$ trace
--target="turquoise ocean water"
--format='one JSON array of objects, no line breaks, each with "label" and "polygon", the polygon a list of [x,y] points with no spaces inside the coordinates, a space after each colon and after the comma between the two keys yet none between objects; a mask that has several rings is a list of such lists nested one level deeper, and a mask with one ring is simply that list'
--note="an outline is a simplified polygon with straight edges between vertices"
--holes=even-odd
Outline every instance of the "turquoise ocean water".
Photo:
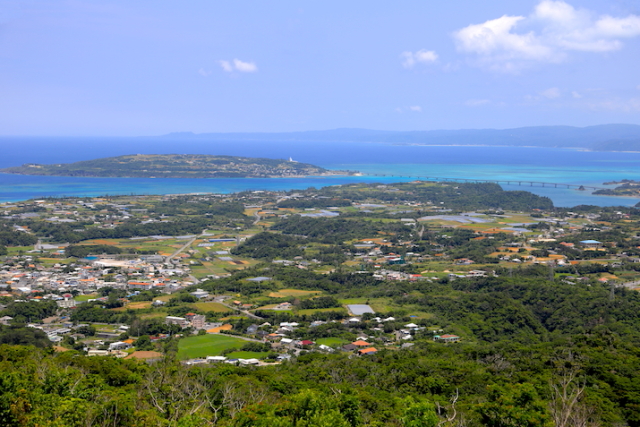
[{"label": "turquoise ocean water", "polygon": [[[26,163],[59,163],[127,154],[143,153],[148,154],[179,153],[221,154],[258,157],[283,158],[292,157],[296,160],[315,164],[331,169],[349,169],[363,172],[363,177],[317,177],[270,179],[167,179],[43,177],[0,174],[0,202],[6,202],[47,197],[134,194],[225,193],[247,190],[285,190],[360,182],[375,182],[388,183],[413,180],[412,176],[421,176],[485,180],[538,181],[556,183],[602,186],[603,182],[624,179],[640,180],[640,153],[609,153],[547,148],[504,147],[426,146],[399,146],[387,144],[346,143],[298,144],[294,142],[270,143],[242,142],[227,143],[186,140],[130,138],[102,139],[2,138],[0,142],[5,151],[0,159],[0,167],[14,166]],[[572,206],[583,204],[606,206],[631,206],[639,203],[640,199],[598,196],[594,196],[587,192],[569,189],[503,185],[504,190],[524,190],[550,197],[556,206]]]}]

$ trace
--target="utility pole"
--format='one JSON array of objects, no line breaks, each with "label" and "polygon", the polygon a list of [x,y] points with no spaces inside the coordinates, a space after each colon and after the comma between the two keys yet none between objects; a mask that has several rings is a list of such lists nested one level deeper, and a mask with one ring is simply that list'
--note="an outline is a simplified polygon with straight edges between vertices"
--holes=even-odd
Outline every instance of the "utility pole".
[{"label": "utility pole", "polygon": [[612,281],[610,283],[610,295],[609,297],[610,301],[614,301],[615,297],[615,283],[616,282]]}]

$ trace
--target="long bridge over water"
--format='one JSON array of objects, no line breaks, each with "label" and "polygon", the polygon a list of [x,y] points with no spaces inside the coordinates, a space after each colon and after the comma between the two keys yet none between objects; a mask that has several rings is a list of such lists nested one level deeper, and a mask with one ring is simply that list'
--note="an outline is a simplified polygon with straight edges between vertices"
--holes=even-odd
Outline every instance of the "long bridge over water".
[{"label": "long bridge over water", "polygon": [[510,185],[515,185],[529,187],[563,188],[569,189],[588,190],[595,191],[595,190],[606,189],[603,187],[599,187],[587,185],[560,183],[554,183],[538,181],[517,180],[495,180],[479,179],[453,178],[426,176],[422,176],[404,175],[400,176],[396,175],[378,174],[365,174],[368,176],[390,177],[397,178],[405,178],[421,180],[425,180],[439,182],[450,182],[473,183],[492,183]]}]

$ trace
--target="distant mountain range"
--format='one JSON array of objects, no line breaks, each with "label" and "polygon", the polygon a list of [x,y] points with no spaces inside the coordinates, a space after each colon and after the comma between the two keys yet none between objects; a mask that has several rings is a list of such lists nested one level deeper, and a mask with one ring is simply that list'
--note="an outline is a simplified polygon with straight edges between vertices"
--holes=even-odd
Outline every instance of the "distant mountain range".
[{"label": "distant mountain range", "polygon": [[210,133],[196,134],[189,132],[171,133],[162,137],[178,139],[198,139],[216,141],[243,141],[342,142],[387,143],[405,145],[488,145],[511,146],[566,147],[573,147],[599,151],[640,151],[640,125],[620,124],[608,124],[587,127],[551,126],[526,127],[500,130],[490,129],[443,130],[423,131],[384,131],[346,128],[321,131],[264,133]]}]

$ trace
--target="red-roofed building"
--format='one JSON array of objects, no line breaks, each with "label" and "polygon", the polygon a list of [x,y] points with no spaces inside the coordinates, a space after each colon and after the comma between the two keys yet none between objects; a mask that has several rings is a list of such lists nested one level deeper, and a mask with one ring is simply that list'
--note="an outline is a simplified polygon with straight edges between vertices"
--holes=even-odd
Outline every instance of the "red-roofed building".
[{"label": "red-roofed building", "polygon": [[437,335],[433,337],[434,341],[442,342],[447,343],[458,342],[460,339],[460,337],[456,335],[449,334],[445,334],[443,335]]},{"label": "red-roofed building", "polygon": [[298,342],[298,347],[302,348],[309,347],[315,344],[313,341],[307,340],[302,340]]}]

